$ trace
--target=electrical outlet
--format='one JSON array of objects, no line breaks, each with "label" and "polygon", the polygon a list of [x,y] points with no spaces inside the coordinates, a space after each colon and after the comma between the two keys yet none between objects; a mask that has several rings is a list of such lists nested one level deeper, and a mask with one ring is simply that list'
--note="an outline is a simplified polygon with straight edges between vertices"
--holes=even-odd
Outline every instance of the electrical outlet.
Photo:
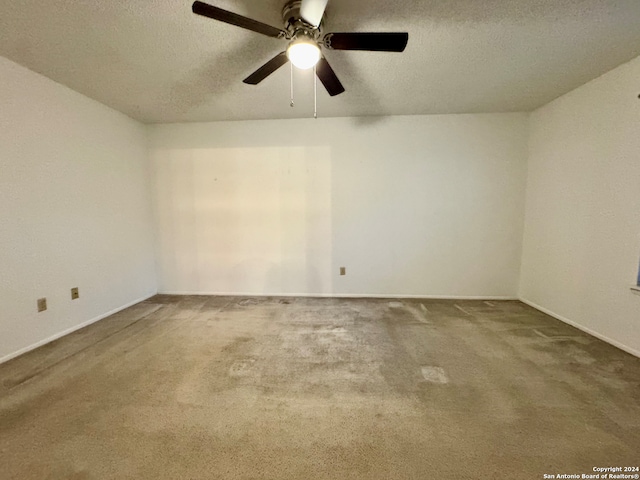
[{"label": "electrical outlet", "polygon": [[340,267],[340,275],[342,276],[346,275],[346,267]]},{"label": "electrical outlet", "polygon": [[79,298],[79,291],[78,287],[73,287],[75,288],[71,288],[71,299],[74,300]]},{"label": "electrical outlet", "polygon": [[37,300],[37,304],[38,312],[41,312],[47,310],[47,303],[46,298],[41,298]]}]

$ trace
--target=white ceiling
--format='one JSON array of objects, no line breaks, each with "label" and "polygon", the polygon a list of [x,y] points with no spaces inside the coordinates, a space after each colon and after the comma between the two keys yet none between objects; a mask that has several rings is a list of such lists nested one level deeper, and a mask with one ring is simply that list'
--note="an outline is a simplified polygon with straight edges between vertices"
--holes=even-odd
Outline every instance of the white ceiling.
[{"label": "white ceiling", "polygon": [[[320,117],[343,116],[530,111],[640,54],[640,0],[329,0],[325,31],[409,31],[409,44],[404,54],[388,53],[329,51],[325,54],[347,91],[331,99],[318,82],[318,108]],[[295,72],[296,108],[289,108],[289,68],[285,66],[256,87],[244,84],[241,80],[286,47],[285,42],[192,14],[190,0],[0,0],[0,54],[145,123],[304,117],[311,116],[313,109],[313,81],[310,72]],[[282,28],[281,9],[286,0],[209,0],[214,5]]]}]

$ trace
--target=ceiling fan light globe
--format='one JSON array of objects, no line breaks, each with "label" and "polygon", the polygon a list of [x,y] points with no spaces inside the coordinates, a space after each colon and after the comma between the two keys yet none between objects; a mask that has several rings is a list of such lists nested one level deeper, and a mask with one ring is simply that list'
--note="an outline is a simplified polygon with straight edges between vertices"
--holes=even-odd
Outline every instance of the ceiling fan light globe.
[{"label": "ceiling fan light globe", "polygon": [[320,50],[317,44],[309,42],[294,42],[287,48],[287,56],[294,66],[303,70],[309,69],[316,65],[320,59]]}]

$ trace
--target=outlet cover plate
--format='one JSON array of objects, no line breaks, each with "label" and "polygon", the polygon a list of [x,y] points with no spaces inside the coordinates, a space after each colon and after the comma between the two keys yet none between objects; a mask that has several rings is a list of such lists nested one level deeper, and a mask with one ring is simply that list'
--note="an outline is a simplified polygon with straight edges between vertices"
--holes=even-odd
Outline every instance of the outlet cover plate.
[{"label": "outlet cover plate", "polygon": [[38,312],[41,312],[47,310],[47,302],[46,298],[41,298],[37,300],[37,304]]}]

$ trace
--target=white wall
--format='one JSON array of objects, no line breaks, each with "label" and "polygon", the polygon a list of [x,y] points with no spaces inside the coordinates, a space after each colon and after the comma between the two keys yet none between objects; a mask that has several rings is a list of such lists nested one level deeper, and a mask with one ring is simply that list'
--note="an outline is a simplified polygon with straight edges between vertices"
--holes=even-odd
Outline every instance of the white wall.
[{"label": "white wall", "polygon": [[[153,294],[156,290],[153,250],[151,207],[149,199],[146,134],[143,126],[129,118],[5,59],[0,56],[0,361],[134,301]],[[37,314],[36,299],[47,296],[49,310]],[[71,302],[70,287],[80,287],[80,299]]]},{"label": "white wall", "polygon": [[640,354],[640,296],[634,295],[628,287],[636,284],[640,244],[640,84],[640,57],[581,87],[533,113],[531,119],[526,216],[520,297],[552,314],[636,354]]},{"label": "white wall", "polygon": [[[277,294],[335,294],[512,297],[517,294],[523,224],[528,120],[527,114],[500,114],[268,121],[150,126],[151,157],[156,171],[155,205],[157,218],[159,289],[163,292]],[[339,276],[339,266],[347,267],[347,276]]]}]

